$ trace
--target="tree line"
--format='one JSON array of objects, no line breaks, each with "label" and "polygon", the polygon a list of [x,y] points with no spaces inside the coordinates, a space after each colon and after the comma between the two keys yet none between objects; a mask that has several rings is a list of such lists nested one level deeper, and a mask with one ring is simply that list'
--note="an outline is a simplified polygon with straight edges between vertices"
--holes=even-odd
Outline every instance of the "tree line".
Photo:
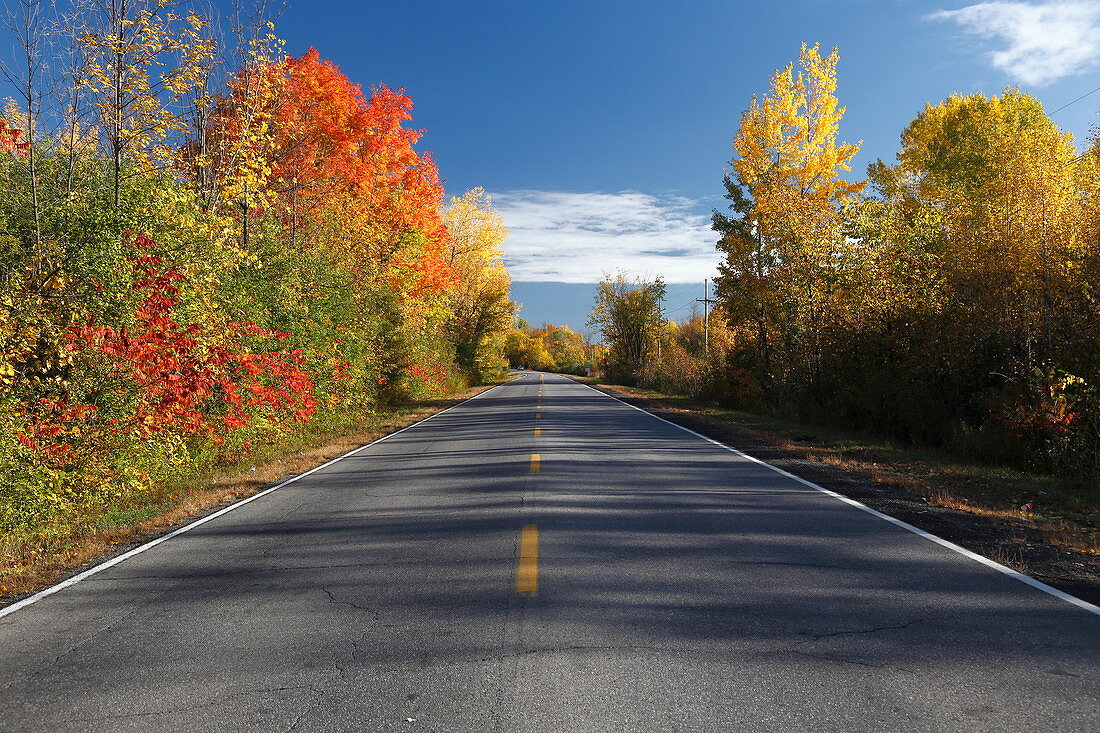
[{"label": "tree line", "polygon": [[6,107],[0,129],[0,532],[64,534],[72,516],[93,516],[199,468],[236,459],[281,441],[307,421],[319,427],[349,425],[387,403],[438,396],[500,372],[514,310],[501,249],[508,230],[480,188],[447,202],[432,156],[416,149],[423,132],[409,127],[414,104],[403,90],[379,86],[365,92],[315,50],[289,56],[262,4],[237,7],[219,24],[175,0],[107,0],[79,2],[63,15],[46,2],[22,0],[7,17],[20,53],[2,71],[19,96]]},{"label": "tree line", "polygon": [[[601,286],[593,316],[609,348],[605,367],[614,378],[722,400],[741,407],[873,431],[915,444],[947,446],[972,457],[1094,481],[1100,474],[1100,135],[1095,131],[1080,154],[1070,133],[1057,127],[1036,97],[1011,88],[997,96],[957,95],[927,106],[903,131],[896,163],[872,163],[863,181],[846,174],[859,146],[838,141],[843,110],[836,95],[838,52],[823,56],[817,46],[803,46],[799,60],[774,74],[769,88],[742,115],[723,189],[730,208],[712,217],[723,259],[718,274],[709,348],[701,352],[688,324],[669,325],[651,294],[663,284],[609,276]],[[614,316],[615,309],[638,309],[628,320],[638,332],[625,333]]]},{"label": "tree line", "polygon": [[582,334],[575,332],[567,326],[559,326],[545,323],[534,329],[525,319],[517,318],[514,326],[505,338],[505,355],[512,368],[537,370],[571,374],[584,375],[601,360],[604,351],[601,345],[592,343]]}]

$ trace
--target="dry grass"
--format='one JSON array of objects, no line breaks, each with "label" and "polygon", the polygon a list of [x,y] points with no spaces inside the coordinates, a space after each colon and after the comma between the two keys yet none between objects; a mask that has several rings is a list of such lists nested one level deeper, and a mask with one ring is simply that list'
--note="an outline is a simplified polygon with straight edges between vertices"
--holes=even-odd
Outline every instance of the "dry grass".
[{"label": "dry grass", "polygon": [[923,498],[931,505],[949,508],[1002,521],[1011,520],[1036,531],[1044,543],[1087,555],[1100,555],[1100,533],[1086,529],[1063,520],[1044,519],[1026,510],[1001,507],[981,506],[959,496],[949,490],[941,487],[929,490]]},{"label": "dry grass", "polygon": [[74,531],[62,537],[50,539],[0,536],[0,604],[52,585],[75,570],[128,547],[150,540],[217,508],[252,495],[279,481],[301,473],[394,431],[407,426],[488,389],[489,385],[474,388],[427,406],[413,407],[395,412],[363,431],[337,437],[321,445],[278,457],[255,466],[240,465],[215,472],[200,483],[172,491],[149,504],[135,508],[130,522],[123,516],[105,527],[101,518],[77,525]]},{"label": "dry grass", "polygon": [[983,554],[993,561],[1017,571],[1026,574],[1032,574],[1022,549],[1005,546],[997,546],[990,548]]}]

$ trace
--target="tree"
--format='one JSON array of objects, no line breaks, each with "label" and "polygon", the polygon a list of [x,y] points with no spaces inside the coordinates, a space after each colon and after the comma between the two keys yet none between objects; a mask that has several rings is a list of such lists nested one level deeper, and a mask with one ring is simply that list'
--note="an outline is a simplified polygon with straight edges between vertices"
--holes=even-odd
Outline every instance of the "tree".
[{"label": "tree", "polygon": [[904,130],[898,164],[892,173],[924,209],[939,212],[939,253],[943,274],[972,326],[982,324],[1001,336],[1004,348],[1018,350],[1018,356],[1032,369],[1034,360],[1048,358],[1054,350],[1059,310],[1067,305],[1062,298],[1074,277],[1081,251],[1080,235],[1074,218],[1079,198],[1075,179],[1077,157],[1070,136],[1051,121],[1036,98],[1013,89],[998,97],[954,95],[938,105],[930,105]]},{"label": "tree", "polygon": [[587,324],[599,329],[608,348],[608,371],[616,378],[631,382],[636,381],[650,356],[656,350],[657,336],[663,323],[660,305],[665,293],[665,286],[661,277],[651,281],[631,280],[621,271],[613,276],[605,276],[598,285],[593,308]]},{"label": "tree", "polygon": [[758,367],[764,380],[771,377],[771,353],[770,334],[776,321],[782,317],[784,305],[783,293],[776,287],[773,278],[779,264],[773,249],[766,246],[757,226],[753,222],[753,203],[746,195],[744,190],[728,173],[723,179],[727,199],[731,201],[730,208],[735,215],[729,216],[715,210],[712,216],[712,228],[721,235],[716,248],[725,255],[718,267],[719,273],[715,280],[715,296],[724,306],[723,311],[730,325],[736,329],[744,325],[751,325],[756,344]]},{"label": "tree", "polygon": [[39,122],[43,109],[44,62],[42,58],[47,41],[47,29],[41,0],[20,0],[14,10],[7,7],[7,29],[20,45],[20,57],[17,67],[0,61],[0,72],[9,84],[16,89],[21,99],[22,107],[6,110],[9,117],[22,116],[23,129],[19,132],[26,139],[19,142],[12,138],[7,149],[13,149],[17,144],[27,155],[15,158],[15,161],[25,160],[25,173],[28,183],[30,206],[33,218],[32,245],[42,260],[42,233],[39,167]]},{"label": "tree", "polygon": [[193,11],[182,14],[175,12],[179,0],[86,0],[81,13],[83,24],[79,38],[87,56],[82,83],[90,93],[110,165],[115,207],[121,205],[124,170],[131,162],[141,171],[166,164],[171,155],[164,143],[172,134],[186,132],[187,127],[181,103],[204,77],[214,50],[214,41],[202,33],[209,20]]},{"label": "tree", "polygon": [[502,246],[508,235],[502,216],[493,209],[490,199],[481,188],[475,188],[459,198],[452,199],[443,219],[450,235],[448,261],[460,280],[458,285],[446,295],[449,314],[446,326],[448,337],[454,345],[459,366],[477,376],[498,367],[503,339],[514,319],[515,304],[510,300],[510,278],[504,265]]},{"label": "tree", "polygon": [[849,162],[858,151],[859,145],[837,144],[838,126],[846,109],[838,107],[836,73],[839,54],[836,48],[826,59],[820,56],[819,47],[802,45],[797,75],[792,64],[773,74],[771,94],[755,100],[744,114],[733,145],[737,156],[730,162],[739,184],[747,188],[752,199],[752,220],[764,239],[775,244],[786,262],[807,261],[801,266],[824,265],[824,257],[842,236],[839,207],[864,184],[845,182],[838,173],[850,170]]},{"label": "tree", "polygon": [[516,328],[509,332],[505,339],[504,353],[511,367],[547,371],[553,370],[555,365],[552,356],[541,338],[534,337],[522,329]]},{"label": "tree", "polygon": [[850,183],[840,178],[859,146],[836,142],[843,111],[835,95],[838,51],[822,59],[818,46],[802,46],[797,75],[792,63],[772,76],[770,93],[754,101],[742,117],[734,142],[735,155],[725,184],[735,217],[715,213],[714,227],[722,236],[718,248],[726,254],[717,282],[718,296],[734,323],[750,321],[754,324],[761,368],[769,373],[774,352],[770,331],[779,331],[788,359],[799,359],[805,350],[815,363],[821,360],[820,334],[838,295],[839,285],[854,261],[843,227],[843,210],[864,183]]},{"label": "tree", "polygon": [[584,336],[571,330],[566,326],[559,326],[545,323],[538,328],[531,331],[532,338],[540,339],[548,352],[553,363],[553,369],[558,372],[567,373],[577,373],[581,366],[592,366],[592,346],[586,342]]},{"label": "tree", "polygon": [[[402,126],[411,119],[412,101],[404,92],[379,85],[368,99],[334,64],[321,58],[315,48],[306,53],[244,70],[214,118],[209,139],[235,141],[248,136],[250,114],[255,120],[255,141],[243,143],[244,149],[215,155],[215,164],[232,166],[223,177],[230,187],[226,196],[244,201],[246,219],[256,201],[263,214],[275,216],[295,244],[322,251],[358,272],[365,285],[384,279],[396,290],[416,295],[442,292],[453,286],[456,274],[448,262],[448,231],[442,220],[442,187],[431,155],[418,153],[413,147],[422,133]],[[267,99],[258,107],[248,89],[260,90]]]},{"label": "tree", "polygon": [[[278,93],[281,86],[279,74],[274,71],[285,58],[284,41],[276,36],[274,23],[267,18],[267,0],[257,0],[250,6],[237,0],[229,17],[230,31],[236,43],[223,43],[219,51],[228,58],[210,59],[206,67],[199,70],[191,96],[191,115],[189,137],[182,150],[181,163],[207,209],[219,213],[225,204],[240,212],[241,244],[246,247],[252,210],[266,208],[271,202],[269,183],[273,139],[271,121],[278,104]],[[216,69],[227,64],[236,70],[224,82],[222,93],[216,88]]]}]

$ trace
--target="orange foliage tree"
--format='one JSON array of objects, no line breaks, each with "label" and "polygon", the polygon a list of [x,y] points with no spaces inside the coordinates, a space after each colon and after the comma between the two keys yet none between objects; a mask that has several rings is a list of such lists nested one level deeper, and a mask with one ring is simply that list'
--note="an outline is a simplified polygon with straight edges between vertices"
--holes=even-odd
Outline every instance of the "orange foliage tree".
[{"label": "orange foliage tree", "polygon": [[275,197],[273,205],[293,241],[323,246],[364,273],[384,271],[395,280],[411,272],[414,276],[403,280],[415,294],[446,290],[455,274],[444,259],[448,235],[441,216],[443,191],[436,165],[429,154],[420,154],[413,148],[423,132],[403,127],[412,117],[412,99],[403,91],[377,86],[369,99],[331,61],[323,60],[314,48],[297,58],[290,57],[264,70],[275,80],[277,106],[271,118],[270,185]]}]

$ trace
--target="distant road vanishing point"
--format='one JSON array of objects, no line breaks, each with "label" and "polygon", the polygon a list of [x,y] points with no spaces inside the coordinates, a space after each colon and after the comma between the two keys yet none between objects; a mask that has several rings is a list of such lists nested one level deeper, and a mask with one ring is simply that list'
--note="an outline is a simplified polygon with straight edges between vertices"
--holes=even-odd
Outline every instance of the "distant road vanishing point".
[{"label": "distant road vanishing point", "polygon": [[0,611],[1,731],[953,731],[1094,731],[1100,728],[1100,619],[1096,608],[1015,576],[795,478],[559,375],[527,374],[138,551],[51,594]]}]

